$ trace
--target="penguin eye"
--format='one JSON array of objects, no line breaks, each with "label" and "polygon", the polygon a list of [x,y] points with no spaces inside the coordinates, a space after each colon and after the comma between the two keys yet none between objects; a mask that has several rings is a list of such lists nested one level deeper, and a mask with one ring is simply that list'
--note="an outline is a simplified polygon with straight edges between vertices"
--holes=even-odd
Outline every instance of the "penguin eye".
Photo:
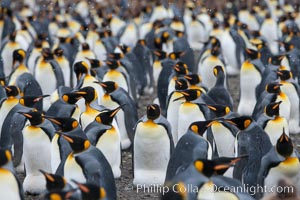
[{"label": "penguin eye", "polygon": [[68,102],[69,97],[67,95],[63,95],[63,97],[62,97],[65,102]]},{"label": "penguin eye", "polygon": [[204,164],[203,162],[198,160],[198,161],[195,162],[194,165],[196,169],[200,172],[203,172]]},{"label": "penguin eye", "polygon": [[100,197],[100,199],[104,199],[106,196],[106,192],[104,188],[102,186],[99,191]]},{"label": "penguin eye", "polygon": [[76,121],[75,120],[72,124],[73,129],[74,128],[78,127],[78,122]]}]

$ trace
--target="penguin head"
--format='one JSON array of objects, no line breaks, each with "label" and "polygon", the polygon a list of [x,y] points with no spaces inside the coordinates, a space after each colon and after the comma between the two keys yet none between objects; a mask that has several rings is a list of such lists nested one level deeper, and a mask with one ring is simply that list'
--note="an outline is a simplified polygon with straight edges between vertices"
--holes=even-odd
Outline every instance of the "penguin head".
[{"label": "penguin head", "polygon": [[95,121],[97,121],[99,123],[106,125],[111,125],[113,120],[113,119],[118,112],[122,107],[123,106],[120,106],[112,110],[106,110],[100,113],[96,116]]},{"label": "penguin head", "polygon": [[[139,39],[137,42],[137,44],[139,44],[143,46],[147,46],[146,40],[144,39]],[[130,50],[130,47],[129,48]]]},{"label": "penguin head", "polygon": [[110,81],[107,81],[103,82],[94,82],[100,84],[107,94],[109,94],[113,92],[118,88],[118,84],[116,82]]},{"label": "penguin head", "polygon": [[48,173],[40,169],[39,171],[43,174],[46,180],[46,187],[47,191],[54,191],[63,190],[67,183],[66,179],[63,177],[59,175],[55,174]]},{"label": "penguin head", "polygon": [[180,58],[180,57],[184,55],[184,52],[172,52],[168,55],[168,59],[169,58],[173,60],[176,60]]},{"label": "penguin head", "polygon": [[185,37],[184,36],[185,33],[182,31],[180,31],[176,30],[175,33],[176,37],[179,38]]},{"label": "penguin head", "polygon": [[64,49],[62,49],[59,47],[54,50],[54,55],[58,57],[64,56],[63,55],[64,51],[62,50]]},{"label": "penguin head", "polygon": [[93,59],[89,58],[86,57],[87,60],[89,61],[91,68],[97,68],[102,66],[102,62],[101,61],[97,59]]},{"label": "penguin head", "polygon": [[224,70],[222,66],[218,65],[213,68],[213,73],[215,77],[219,77],[218,76],[223,74],[224,76]]},{"label": "penguin head", "polygon": [[234,118],[226,120],[224,120],[236,126],[241,130],[245,130],[246,129],[250,126],[253,121],[253,119],[249,116],[242,116]]},{"label": "penguin head", "polygon": [[285,81],[293,77],[292,74],[292,72],[288,70],[279,70],[278,69],[277,74],[280,79],[280,80]]},{"label": "penguin head", "polygon": [[196,85],[200,83],[201,83],[202,80],[200,75],[196,74],[187,74],[189,75],[185,75],[184,78],[188,80],[188,82],[192,85]]},{"label": "penguin head", "polygon": [[35,108],[34,110],[27,112],[18,112],[18,113],[23,115],[24,116],[29,120],[31,125],[34,126],[38,125],[44,122],[44,114],[42,112],[38,111]]},{"label": "penguin head", "polygon": [[117,52],[111,53],[108,54],[108,57],[112,59],[108,61],[115,60],[119,60],[123,58],[124,58],[123,50],[121,48],[121,52]]},{"label": "penguin head", "polygon": [[273,56],[269,58],[269,63],[273,65],[277,65],[277,66],[281,65],[281,61],[283,60],[284,56],[282,55],[275,55],[277,56]]},{"label": "penguin head", "polygon": [[149,104],[147,107],[147,118],[151,120],[153,120],[157,119],[160,115],[161,111],[159,105],[155,104]]},{"label": "penguin head", "polygon": [[41,95],[39,96],[24,96],[19,99],[19,103],[24,106],[29,107],[34,107],[34,106],[36,103],[42,101],[40,100],[44,100],[42,99],[51,95]]},{"label": "penguin head", "polygon": [[15,40],[17,33],[15,30],[14,32],[9,35],[9,40],[11,41],[15,41]]},{"label": "penguin head", "polygon": [[221,47],[221,44],[219,39],[213,36],[210,36],[209,40],[213,48],[214,47]]},{"label": "penguin head", "polygon": [[89,86],[82,88],[78,91],[74,93],[76,93],[76,94],[80,95],[85,99],[86,103],[90,103],[98,98],[96,91],[93,87]]},{"label": "penguin head", "polygon": [[203,136],[203,135],[209,126],[209,125],[211,122],[211,120],[206,120],[208,121],[197,121],[190,124],[189,129],[190,130],[195,133],[199,135]]},{"label": "penguin head", "polygon": [[87,51],[90,50],[89,44],[87,43],[82,43],[82,45],[81,46],[83,51]]},{"label": "penguin head", "polygon": [[73,152],[74,153],[79,153],[84,151],[88,149],[90,146],[91,145],[89,141],[85,135],[73,134],[64,133],[60,132],[56,132],[56,133],[61,135],[70,145]]},{"label": "penguin head", "polygon": [[76,75],[78,81],[79,79],[80,81],[80,77],[81,78],[83,74],[88,74],[89,67],[87,63],[85,61],[81,61],[74,64],[74,71]]},{"label": "penguin head", "polygon": [[288,136],[288,134],[287,136],[283,127],[283,132],[279,139],[277,140],[276,147],[276,151],[281,155],[284,157],[289,157],[293,152],[293,148],[294,150],[292,141]]},{"label": "penguin head", "polygon": [[1,167],[7,164],[12,161],[12,155],[10,151],[11,150],[1,148],[0,151],[0,167]]},{"label": "penguin head", "polygon": [[51,48],[43,48],[42,53],[42,57],[43,55],[44,60],[47,60],[45,61],[53,59],[53,55],[50,49]]},{"label": "penguin head", "polygon": [[84,200],[97,199],[101,200],[106,198],[106,192],[104,188],[102,187],[100,187],[95,184],[91,183],[87,183],[83,184],[78,182],[74,180],[72,180],[78,187],[81,192],[82,199]]},{"label": "penguin head", "polygon": [[246,54],[248,58],[248,59],[252,60],[260,58],[261,56],[259,52],[255,50],[247,48],[246,50]]},{"label": "penguin head", "polygon": [[110,61],[106,61],[107,66],[111,69],[111,70],[116,69],[120,66],[121,66],[121,62],[118,60],[108,60]]},{"label": "penguin head", "polygon": [[13,67],[15,63],[16,62],[22,63],[24,60],[26,56],[26,52],[22,49],[16,49],[18,50],[14,50],[13,53]]},{"label": "penguin head", "polygon": [[75,191],[76,190],[72,190],[70,191],[52,191],[44,195],[44,199],[47,200],[65,200],[70,199],[70,198],[73,194]]},{"label": "penguin head", "polygon": [[119,45],[118,46],[120,50],[121,50],[123,54],[129,53],[131,49],[130,47],[125,44],[121,44]]},{"label": "penguin head", "polygon": [[213,104],[215,105],[206,105],[216,116],[217,117],[222,117],[230,113],[231,111],[229,107],[225,105],[217,104]]},{"label": "penguin head", "polygon": [[279,112],[280,104],[283,102],[281,101],[277,102],[273,102],[269,104],[265,107],[265,111],[266,115],[270,116],[271,117],[275,116],[279,116]]},{"label": "penguin head", "polygon": [[82,98],[81,92],[80,94],[75,93],[77,92],[72,92],[70,93],[66,93],[62,95],[62,100],[67,103],[71,104],[75,104],[80,98]]},{"label": "penguin head", "polygon": [[200,97],[202,93],[201,90],[197,89],[186,89],[188,90],[180,91],[180,92],[183,96],[173,100],[174,101],[185,99],[187,102],[195,100]]},{"label": "penguin head", "polygon": [[177,91],[181,90],[185,90],[188,89],[188,84],[186,80],[182,78],[177,78],[179,79],[175,80],[175,90],[179,90]]},{"label": "penguin head", "polygon": [[266,85],[266,91],[269,93],[275,93],[277,94],[281,91],[280,88],[282,84],[281,84],[278,82],[272,82]]},{"label": "penguin head", "polygon": [[173,67],[174,70],[177,76],[181,75],[185,75],[188,74],[189,70],[188,72],[188,68],[187,64],[184,63],[180,61],[176,63]]},{"label": "penguin head", "polygon": [[167,53],[163,51],[159,50],[155,50],[153,53],[156,55],[157,59],[158,60],[162,60],[166,58],[167,58]]},{"label": "penguin head", "polygon": [[58,117],[44,116],[44,118],[48,119],[48,120],[57,125],[62,129],[60,131],[64,132],[68,132],[73,130],[77,128],[79,125],[78,121],[77,120],[73,118],[63,117]]},{"label": "penguin head", "polygon": [[218,46],[214,46],[211,50],[211,55],[214,56],[219,56],[220,52],[220,48]]},{"label": "penguin head", "polygon": [[11,86],[6,86],[5,89],[7,97],[15,97],[19,95],[20,93],[20,91],[18,87],[17,86],[9,85]]}]

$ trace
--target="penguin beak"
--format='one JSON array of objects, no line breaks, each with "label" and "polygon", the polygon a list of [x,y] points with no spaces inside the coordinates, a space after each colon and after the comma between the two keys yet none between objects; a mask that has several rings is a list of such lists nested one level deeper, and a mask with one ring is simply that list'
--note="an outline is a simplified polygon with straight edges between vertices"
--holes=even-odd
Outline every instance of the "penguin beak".
[{"label": "penguin beak", "polygon": [[9,93],[10,91],[11,93],[12,89],[8,87],[5,87],[5,91],[6,89]]},{"label": "penguin beak", "polygon": [[173,100],[173,102],[180,100],[184,100],[185,98],[184,94],[183,96],[180,97]]},{"label": "penguin beak", "polygon": [[45,116],[43,117],[58,125],[62,125],[63,124],[54,118],[49,116]]},{"label": "penguin beak", "polygon": [[78,91],[76,92],[75,93],[75,94],[82,95],[86,95],[88,93],[86,92]]},{"label": "penguin beak", "polygon": [[217,171],[225,169],[227,169],[233,165],[230,164],[222,164],[214,166],[214,170]]},{"label": "penguin beak", "polygon": [[55,180],[51,175],[44,171],[40,169],[39,170],[45,177],[45,178],[51,182],[54,182]]},{"label": "penguin beak", "polygon": [[208,108],[213,111],[217,111],[217,108],[213,106],[207,105]]},{"label": "penguin beak", "polygon": [[49,95],[43,95],[41,96],[40,96],[34,99],[33,102],[38,102],[44,98],[47,97],[51,96]]},{"label": "penguin beak", "polygon": [[71,181],[75,183],[81,191],[85,193],[89,193],[90,192],[89,188],[88,188],[82,184],[72,179]]},{"label": "penguin beak", "polygon": [[22,112],[19,112],[17,113],[21,114],[27,118],[32,118],[32,116],[30,114]]},{"label": "penguin beak", "polygon": [[237,126],[237,124],[231,120],[224,120],[227,122],[233,125]]},{"label": "penguin beak", "polygon": [[74,143],[74,140],[70,137],[63,134],[62,132],[57,131],[55,132],[61,136],[70,143]]},{"label": "penguin beak", "polygon": [[118,112],[122,107],[124,105],[120,106],[113,110],[113,111],[110,115],[111,118],[113,118]]},{"label": "penguin beak", "polygon": [[282,102],[283,101],[279,101],[279,102],[275,104],[272,108],[274,111]]},{"label": "penguin beak", "polygon": [[192,80],[192,78],[190,76],[186,75],[183,77],[186,78],[188,80]]}]

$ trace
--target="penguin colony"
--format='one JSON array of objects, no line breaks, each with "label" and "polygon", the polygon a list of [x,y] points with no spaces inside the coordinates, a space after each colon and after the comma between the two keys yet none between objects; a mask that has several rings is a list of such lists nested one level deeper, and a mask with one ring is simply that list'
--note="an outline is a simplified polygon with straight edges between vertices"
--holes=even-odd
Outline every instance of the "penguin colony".
[{"label": "penguin colony", "polygon": [[[132,152],[133,190],[140,188],[149,188],[157,185],[164,189],[160,196],[162,200],[239,199],[300,199],[300,168],[299,155],[289,134],[300,134],[299,117],[300,43],[300,4],[273,0],[258,1],[250,5],[243,2],[230,1],[221,9],[207,9],[202,1],[181,1],[171,4],[141,1],[135,12],[129,12],[130,7],[124,0],[113,6],[101,1],[80,1],[76,3],[58,0],[49,6],[39,5],[33,0],[26,0],[21,4],[17,1],[2,0],[0,10],[0,195],[3,200],[25,199],[24,195],[38,195],[39,199],[118,200],[115,179],[122,179],[122,150]],[[228,83],[229,76],[240,76],[240,99],[235,110]],[[144,94],[158,97],[149,103],[143,116],[139,118],[137,113],[138,103]],[[25,179],[21,182],[16,173],[25,173]]]}]

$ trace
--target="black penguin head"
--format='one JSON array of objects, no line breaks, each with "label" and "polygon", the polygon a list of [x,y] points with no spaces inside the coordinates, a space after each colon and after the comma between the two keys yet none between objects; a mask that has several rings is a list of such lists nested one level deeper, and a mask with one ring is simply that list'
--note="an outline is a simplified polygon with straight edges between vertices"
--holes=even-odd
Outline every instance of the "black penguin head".
[{"label": "black penguin head", "polygon": [[159,50],[155,50],[153,53],[155,54],[158,59],[158,60],[162,60],[166,58],[167,58],[167,53],[163,51]]},{"label": "black penguin head", "polygon": [[280,86],[283,85],[277,82],[272,82],[266,85],[266,91],[269,93],[274,93],[278,94],[281,90],[280,91]]},{"label": "black penguin head", "polygon": [[91,68],[97,68],[102,66],[102,64],[100,60],[94,59],[86,58],[89,62],[91,66]]},{"label": "black penguin head", "polygon": [[129,53],[131,49],[130,47],[124,44],[122,44],[118,45],[118,46],[122,52],[124,54]]},{"label": "black penguin head", "polygon": [[69,191],[52,191],[50,192],[45,194],[43,199],[48,200],[65,200],[70,199],[70,198],[73,194],[75,191],[76,190],[73,190]]},{"label": "black penguin head", "polygon": [[113,70],[113,69],[117,69],[120,65],[121,67],[121,64],[119,60],[109,60],[111,61],[106,61],[106,63],[109,68]]},{"label": "black penguin head", "polygon": [[81,78],[83,74],[88,74],[89,67],[87,63],[83,61],[81,61],[74,64],[74,71],[76,75],[78,81],[79,79],[80,81],[80,77]]},{"label": "black penguin head", "polygon": [[48,173],[42,170],[39,170],[44,176],[46,180],[46,187],[47,191],[58,191],[63,190],[67,183],[66,179],[63,177],[59,175],[55,174]]},{"label": "black penguin head", "polygon": [[22,63],[24,60],[26,56],[26,52],[22,49],[18,49],[14,51],[13,54],[13,66],[14,64],[14,63],[18,61],[20,63]]},{"label": "black penguin head", "polygon": [[174,70],[177,76],[180,75],[184,75],[188,74],[189,70],[188,72],[188,68],[187,64],[184,63],[180,61],[176,63],[173,67]]},{"label": "black penguin head", "polygon": [[184,55],[184,52],[172,52],[168,55],[168,59],[169,58],[173,60],[176,60],[180,58],[180,57]]},{"label": "black penguin head", "polygon": [[44,118],[48,119],[48,120],[57,125],[62,129],[60,131],[64,132],[68,132],[73,130],[77,128],[79,125],[78,121],[77,120],[73,118],[63,117],[58,117],[44,116]]},{"label": "black penguin head", "polygon": [[246,50],[246,54],[249,59],[252,60],[260,58],[260,56],[261,56],[259,52],[255,50],[247,48]]},{"label": "black penguin head", "polygon": [[118,112],[122,107],[120,106],[112,110],[106,110],[98,114],[95,119],[97,122],[105,125],[111,125],[113,120],[113,119]]},{"label": "black penguin head", "polygon": [[284,157],[289,157],[293,152],[293,148],[294,150],[292,141],[286,134],[284,129],[283,127],[283,132],[279,139],[277,140],[276,147],[277,152]]},{"label": "black penguin head", "polygon": [[12,86],[6,86],[5,89],[7,97],[15,97],[19,95],[20,93],[20,91],[18,87],[16,86],[10,85]]},{"label": "black penguin head", "polygon": [[84,43],[81,45],[82,49],[83,50],[90,50],[89,44],[88,43]]},{"label": "black penguin head", "polygon": [[201,90],[197,89],[186,89],[188,90],[180,91],[180,92],[183,96],[173,100],[174,101],[185,99],[187,102],[195,100],[200,97],[202,93],[201,94]]},{"label": "black penguin head", "polygon": [[42,51],[42,55],[44,59],[45,60],[49,60],[53,59],[53,55],[50,49],[51,48],[44,48]]},{"label": "black penguin head", "polygon": [[277,102],[274,102],[269,104],[265,107],[265,111],[266,115],[270,116],[271,117],[275,116],[279,116],[279,112],[280,104],[283,102],[281,101]]},{"label": "black penguin head", "polygon": [[79,153],[84,151],[88,149],[90,146],[91,145],[89,141],[86,137],[85,135],[63,133],[61,132],[56,132],[59,134],[69,143],[74,154],[75,153]]},{"label": "black penguin head", "polygon": [[98,98],[96,91],[93,87],[89,86],[83,88],[82,87],[79,91],[75,92],[75,94],[80,95],[85,99],[86,103],[90,103]]},{"label": "black penguin head", "polygon": [[209,125],[211,122],[211,120],[206,120],[208,121],[197,121],[190,124],[189,129],[190,130],[195,133],[199,135],[203,136],[203,135],[209,126]]},{"label": "black penguin head", "polygon": [[179,90],[184,90],[188,89],[188,84],[186,80],[182,78],[177,78],[179,79],[175,80],[175,90],[181,91]]},{"label": "black penguin head", "polygon": [[106,81],[104,82],[95,82],[99,84],[100,84],[107,94],[109,94],[113,92],[118,88],[118,84],[116,82],[110,81]]},{"label": "black penguin head", "polygon": [[64,56],[63,55],[64,51],[62,50],[64,49],[62,49],[59,47],[54,50],[54,55],[58,57]]},{"label": "black penguin head", "polygon": [[217,77],[218,77],[220,73],[220,75],[223,74],[224,76],[224,70],[222,66],[218,65],[214,67],[213,70],[214,76]]},{"label": "black penguin head", "polygon": [[202,82],[200,81],[202,80],[200,75],[196,74],[187,74],[189,75],[185,75],[184,78],[188,80],[188,82],[192,85],[196,85]]},{"label": "black penguin head", "polygon": [[250,126],[253,121],[253,119],[249,116],[242,116],[234,118],[226,120],[224,120],[236,126],[241,130],[245,130],[246,129]]},{"label": "black penguin head", "polygon": [[81,192],[81,195],[83,200],[100,199],[100,200],[106,198],[106,192],[104,188],[102,187],[97,186],[97,185],[92,183],[88,183],[82,184],[74,180],[72,180],[78,187]]},{"label": "black penguin head", "polygon": [[29,107],[34,107],[36,103],[41,102],[39,101],[44,100],[42,99],[51,95],[41,95],[39,96],[24,96],[19,99],[19,103],[24,106]]},{"label": "black penguin head", "polygon": [[292,72],[288,70],[281,70],[277,71],[277,74],[280,79],[280,80],[285,81],[291,78],[292,78]]},{"label": "black penguin head", "polygon": [[75,104],[81,97],[82,99],[82,95],[80,94],[75,93],[77,92],[72,92],[70,93],[66,93],[62,95],[62,100],[67,103],[71,104]]},{"label": "black penguin head", "polygon": [[213,104],[215,105],[205,105],[218,117],[222,117],[230,113],[231,111],[229,107],[225,105],[217,104]]},{"label": "black penguin head", "polygon": [[108,56],[111,60],[119,60],[123,58],[124,57],[123,50],[121,48],[120,46],[120,48],[122,52],[120,53],[121,52],[117,53],[109,53]]},{"label": "black penguin head", "polygon": [[31,110],[33,111],[25,112],[18,112],[18,113],[23,115],[24,116],[29,120],[31,125],[34,126],[38,125],[44,122],[44,116],[42,112],[35,110]]},{"label": "black penguin head", "polygon": [[0,167],[1,167],[7,164],[12,161],[12,156],[11,152],[7,149],[2,149],[1,147],[0,152]]},{"label": "black penguin head", "polygon": [[220,43],[219,39],[213,36],[212,35],[209,39],[210,43],[211,43],[212,47],[221,47],[221,43]]},{"label": "black penguin head", "polygon": [[220,52],[220,48],[218,46],[214,46],[211,50],[211,55],[214,56],[219,56]]},{"label": "black penguin head", "polygon": [[273,56],[269,58],[269,62],[270,64],[280,66],[281,64],[282,59],[283,61],[284,56],[282,55],[275,55],[277,56]]},{"label": "black penguin head", "polygon": [[147,118],[151,120],[153,120],[157,119],[160,115],[161,111],[159,105],[155,104],[149,104],[147,107]]},{"label": "black penguin head", "polygon": [[17,32],[15,31],[9,35],[9,40],[11,41],[15,41],[16,36]]}]

